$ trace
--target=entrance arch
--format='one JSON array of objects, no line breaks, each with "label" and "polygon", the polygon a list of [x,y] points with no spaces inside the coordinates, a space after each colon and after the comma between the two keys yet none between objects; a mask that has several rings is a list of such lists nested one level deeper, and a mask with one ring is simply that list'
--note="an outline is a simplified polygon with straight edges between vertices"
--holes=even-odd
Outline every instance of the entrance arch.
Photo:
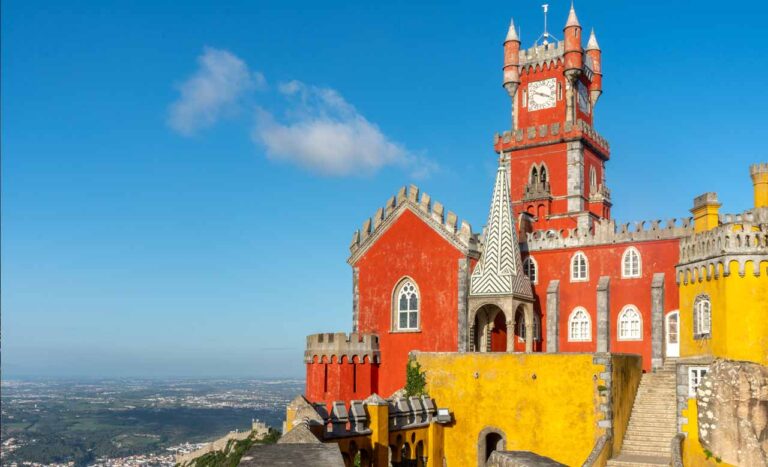
[{"label": "entrance arch", "polygon": [[495,427],[485,427],[480,433],[478,439],[478,448],[477,455],[478,467],[485,467],[489,458],[494,451],[501,451],[505,450],[506,444],[506,437],[503,431]]}]

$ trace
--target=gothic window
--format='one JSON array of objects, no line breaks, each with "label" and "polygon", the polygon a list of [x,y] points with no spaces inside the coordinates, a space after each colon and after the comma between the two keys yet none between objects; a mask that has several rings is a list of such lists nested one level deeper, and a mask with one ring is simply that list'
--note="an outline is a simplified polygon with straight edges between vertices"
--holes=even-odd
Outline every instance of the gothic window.
[{"label": "gothic window", "polygon": [[[518,333],[519,339],[517,340],[524,342],[526,338],[526,334],[525,315],[523,314],[521,320],[517,323],[518,329]],[[540,321],[537,315],[534,313],[533,328],[533,341],[540,341]]]},{"label": "gothic window", "polygon": [[534,165],[531,171],[531,177],[530,182],[533,186],[537,184],[539,179],[537,167]]},{"label": "gothic window", "polygon": [[597,180],[596,171],[594,167],[592,167],[594,166],[590,167],[590,190],[593,194],[597,192]]},{"label": "gothic window", "polygon": [[622,278],[636,278],[641,276],[641,261],[639,251],[633,247],[629,247],[624,251],[622,258]]},{"label": "gothic window", "polygon": [[540,177],[539,177],[541,184],[545,184],[547,180],[547,172],[546,167],[542,165],[542,166],[540,170]]},{"label": "gothic window", "polygon": [[537,263],[533,257],[529,257],[524,260],[523,265],[523,269],[524,273],[534,285],[537,283]]},{"label": "gothic window", "polygon": [[627,304],[621,312],[618,319],[618,340],[642,340],[642,318],[636,307]]},{"label": "gothic window", "polygon": [[394,328],[397,330],[419,330],[419,295],[417,287],[410,279],[406,279],[400,284],[396,290],[395,297],[396,302],[395,307],[396,311],[395,316],[395,324]]},{"label": "gothic window", "polygon": [[711,337],[711,302],[708,296],[704,295],[699,295],[694,302],[694,339],[701,339]]},{"label": "gothic window", "polygon": [[585,254],[581,252],[577,252],[571,259],[571,282],[588,281],[588,262]]},{"label": "gothic window", "polygon": [[527,107],[527,90],[523,90],[522,97],[522,106],[523,108]]},{"label": "gothic window", "polygon": [[592,340],[591,335],[591,320],[587,311],[582,307],[576,307],[570,315],[568,322],[568,340],[573,341],[588,342]]},{"label": "gothic window", "polygon": [[562,100],[562,85],[559,81],[557,84],[557,99],[558,101]]}]

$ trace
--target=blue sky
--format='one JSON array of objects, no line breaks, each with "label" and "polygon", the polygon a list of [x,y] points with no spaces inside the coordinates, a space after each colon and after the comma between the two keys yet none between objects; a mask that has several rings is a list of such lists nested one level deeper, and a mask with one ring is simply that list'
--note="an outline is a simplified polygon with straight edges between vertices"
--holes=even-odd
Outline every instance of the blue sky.
[{"label": "blue sky", "polygon": [[[304,335],[316,332],[349,330],[351,323],[351,271],[345,262],[352,232],[402,185],[414,182],[479,230],[485,219],[494,173],[493,133],[508,129],[508,98],[501,86],[502,43],[511,15],[522,30],[523,46],[530,46],[543,29],[540,2],[337,2],[230,1],[41,2],[12,0],[2,3],[2,351],[4,376],[301,376]],[[693,195],[717,190],[726,212],[740,212],[752,204],[748,164],[768,160],[762,135],[766,103],[764,58],[766,3],[666,2],[578,1],[575,8],[585,31],[594,26],[603,51],[604,93],[596,109],[596,127],[613,145],[607,176],[614,200],[614,217],[623,221],[687,216]],[[560,35],[570,2],[550,0],[550,31]]]}]

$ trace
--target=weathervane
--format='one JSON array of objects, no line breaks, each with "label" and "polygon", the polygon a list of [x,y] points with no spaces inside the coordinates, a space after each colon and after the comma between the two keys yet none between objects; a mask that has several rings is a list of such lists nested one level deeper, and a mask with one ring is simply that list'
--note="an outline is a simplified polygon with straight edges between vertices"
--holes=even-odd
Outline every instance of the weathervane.
[{"label": "weathervane", "polygon": [[535,45],[538,45],[540,41],[545,45],[549,43],[548,39],[553,39],[551,40],[557,41],[556,37],[548,33],[547,26],[547,16],[549,4],[542,4],[542,6],[544,17],[544,31],[542,35],[537,39]]}]

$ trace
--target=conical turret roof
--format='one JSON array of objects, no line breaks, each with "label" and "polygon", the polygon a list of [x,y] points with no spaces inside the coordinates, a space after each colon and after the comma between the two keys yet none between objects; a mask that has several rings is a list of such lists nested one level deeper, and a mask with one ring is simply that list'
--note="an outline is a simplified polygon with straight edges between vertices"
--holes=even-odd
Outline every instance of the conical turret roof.
[{"label": "conical turret roof", "polygon": [[586,50],[601,50],[597,41],[595,33],[594,28],[592,28],[588,42],[586,48]]},{"label": "conical turret roof", "polygon": [[571,3],[571,5],[569,15],[565,26],[566,28],[575,26],[580,27],[581,27],[577,17],[573,3]]},{"label": "conical turret roof", "polygon": [[520,42],[520,40],[515,27],[514,21],[515,20],[511,19],[510,24],[506,38],[506,41],[516,41]]}]

